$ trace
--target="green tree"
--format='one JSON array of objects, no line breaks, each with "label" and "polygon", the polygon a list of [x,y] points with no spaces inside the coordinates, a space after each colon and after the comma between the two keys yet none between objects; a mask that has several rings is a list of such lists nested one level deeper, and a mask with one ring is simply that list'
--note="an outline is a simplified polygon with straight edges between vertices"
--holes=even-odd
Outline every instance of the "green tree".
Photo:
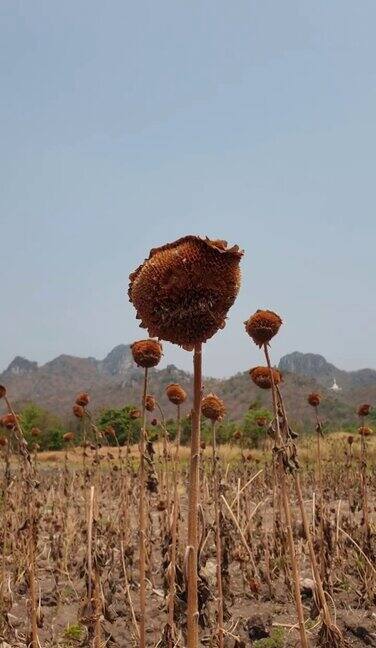
[{"label": "green tree", "polygon": [[[265,408],[251,408],[246,413],[243,419],[242,428],[244,441],[247,446],[255,448],[259,447],[266,434],[265,428],[271,420],[272,418],[271,412]],[[259,425],[262,421],[265,425]]]},{"label": "green tree", "polygon": [[[55,415],[35,403],[30,402],[20,411],[21,423],[26,439],[30,445],[37,442],[41,450],[60,450],[63,446],[63,439],[64,429],[61,420]],[[36,438],[32,436],[31,431],[36,428],[40,431],[40,435]]]},{"label": "green tree", "polygon": [[[105,430],[109,426],[113,427],[116,433],[117,438],[120,445],[127,444],[128,440],[132,444],[137,442],[140,436],[141,422],[141,418],[132,418],[131,413],[138,409],[131,405],[128,405],[123,408],[111,408],[102,410],[102,411],[98,419],[98,425],[101,430]],[[109,437],[108,442],[113,445],[117,442]]]}]

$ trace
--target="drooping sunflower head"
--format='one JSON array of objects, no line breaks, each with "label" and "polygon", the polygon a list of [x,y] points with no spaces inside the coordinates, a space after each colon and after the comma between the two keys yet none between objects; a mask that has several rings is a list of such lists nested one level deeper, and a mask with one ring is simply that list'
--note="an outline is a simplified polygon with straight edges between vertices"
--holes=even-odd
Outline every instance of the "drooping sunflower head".
[{"label": "drooping sunflower head", "polygon": [[249,371],[250,376],[253,382],[259,387],[263,389],[269,389],[272,387],[272,383],[271,372],[273,377],[274,384],[277,385],[282,381],[282,376],[279,370],[275,368],[270,369],[266,366],[257,366]]},{"label": "drooping sunflower head", "polygon": [[176,405],[180,405],[187,399],[187,394],[183,388],[180,384],[171,384],[166,387],[166,393],[167,397],[170,401],[172,403]]},{"label": "drooping sunflower head", "polygon": [[277,334],[282,323],[280,316],[272,311],[266,310],[258,310],[244,323],[245,325],[246,331],[256,344],[260,347],[270,342],[271,339]]},{"label": "drooping sunflower head", "polygon": [[358,429],[358,433],[362,436],[364,437],[368,437],[372,435],[373,434],[373,430],[372,429],[368,427],[363,426]]},{"label": "drooping sunflower head", "polygon": [[363,404],[359,406],[357,412],[360,417],[368,416],[371,410],[371,406],[368,404]]},{"label": "drooping sunflower head", "polygon": [[162,354],[162,345],[157,340],[149,339],[147,340],[142,340],[134,342],[131,346],[132,355],[134,360],[137,365],[144,368],[148,368],[155,367],[159,362],[161,358]]},{"label": "drooping sunflower head", "polygon": [[320,404],[321,398],[320,394],[314,392],[310,394],[309,395],[307,399],[308,404],[312,406],[313,407],[318,407]]},{"label": "drooping sunflower head", "polygon": [[152,412],[153,412],[156,406],[156,400],[154,396],[150,394],[147,394],[145,400],[145,407],[147,411]]},{"label": "drooping sunflower head", "polygon": [[182,346],[187,349],[192,349],[198,343],[205,342],[224,326],[228,310],[233,305],[240,286],[240,273],[239,264],[243,253],[238,246],[228,247],[226,241],[204,239],[194,236],[186,236],[174,242],[152,250],[148,258],[131,274],[128,295],[137,312],[137,318],[141,320],[141,327],[146,328],[150,335]]},{"label": "drooping sunflower head", "polygon": [[90,399],[88,394],[85,392],[81,392],[83,393],[78,394],[75,401],[76,404],[82,407],[86,407],[89,403]]},{"label": "drooping sunflower head", "polygon": [[202,399],[201,408],[202,406],[202,413],[204,417],[209,419],[212,421],[218,421],[222,420],[225,414],[226,410],[225,406],[223,402],[219,397],[212,393],[210,393]]}]

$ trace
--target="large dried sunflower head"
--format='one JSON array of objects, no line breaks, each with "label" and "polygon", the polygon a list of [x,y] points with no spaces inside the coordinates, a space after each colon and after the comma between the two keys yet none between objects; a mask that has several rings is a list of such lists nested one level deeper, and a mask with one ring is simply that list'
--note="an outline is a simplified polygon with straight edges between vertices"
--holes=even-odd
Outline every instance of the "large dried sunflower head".
[{"label": "large dried sunflower head", "polygon": [[203,416],[213,421],[218,421],[222,420],[225,414],[226,410],[225,406],[223,402],[219,397],[212,393],[210,393],[202,399],[201,407]]},{"label": "large dried sunflower head", "polygon": [[310,394],[309,395],[307,399],[308,404],[312,406],[313,407],[318,407],[320,404],[321,398],[320,394],[314,392]]},{"label": "large dried sunflower head", "polygon": [[219,329],[224,327],[227,313],[234,302],[240,286],[240,274],[239,263],[243,253],[237,245],[228,249],[226,241],[203,239],[196,236],[186,236],[174,242],[152,250],[149,256],[139,268],[130,275],[129,297],[135,308],[142,327],[148,329],[149,335],[178,344],[187,349],[192,349],[195,345],[211,338]]},{"label": "large dried sunflower head", "polygon": [[180,405],[187,399],[187,395],[184,389],[178,384],[171,384],[166,387],[166,394],[171,403],[176,405]]},{"label": "large dried sunflower head", "polygon": [[268,343],[277,334],[282,323],[282,319],[274,312],[267,310],[257,310],[244,324],[248,334],[259,347],[260,347]]},{"label": "large dried sunflower head", "polygon": [[[271,374],[270,369],[266,366],[257,366],[249,371],[250,376],[253,382],[259,387],[263,389],[270,389],[272,386]],[[277,385],[282,381],[282,376],[279,370],[275,368],[272,368],[272,372],[274,384]]]},{"label": "large dried sunflower head", "polygon": [[371,406],[368,404],[363,404],[359,406],[357,411],[358,415],[358,416],[363,417],[369,415],[369,414],[371,410]]},{"label": "large dried sunflower head", "polygon": [[148,368],[155,367],[160,361],[162,354],[162,346],[159,341],[151,339],[135,341],[131,346],[131,349],[134,360],[137,365],[144,368]]},{"label": "large dried sunflower head", "polygon": [[145,407],[147,411],[152,412],[155,408],[156,404],[156,400],[154,396],[150,394],[147,394],[145,400]]}]

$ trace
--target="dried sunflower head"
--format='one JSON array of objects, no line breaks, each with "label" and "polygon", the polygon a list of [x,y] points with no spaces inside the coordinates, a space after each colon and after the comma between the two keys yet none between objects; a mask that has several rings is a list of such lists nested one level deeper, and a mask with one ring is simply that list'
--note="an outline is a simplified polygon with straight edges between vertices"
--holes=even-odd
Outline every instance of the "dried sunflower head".
[{"label": "dried sunflower head", "polygon": [[74,440],[75,436],[73,432],[68,432],[64,434],[63,437],[64,442],[68,443]]},{"label": "dried sunflower head", "polygon": [[89,401],[90,399],[88,394],[84,392],[83,392],[79,394],[78,394],[75,401],[76,404],[82,407],[86,407],[89,403]]},{"label": "dried sunflower head", "polygon": [[171,403],[176,405],[180,405],[187,399],[187,395],[184,389],[178,384],[171,384],[166,387],[166,394]]},{"label": "dried sunflower head", "polygon": [[11,430],[16,427],[17,421],[18,421],[20,417],[11,413],[10,413],[3,415],[0,419],[0,426],[4,427],[7,429]]},{"label": "dried sunflower head", "polygon": [[75,416],[80,419],[84,417],[85,412],[83,407],[81,405],[75,404],[72,409],[74,416]]},{"label": "dried sunflower head", "polygon": [[160,361],[162,354],[162,345],[157,340],[151,339],[135,341],[131,346],[131,349],[134,360],[137,365],[144,368],[148,368],[155,367]]},{"label": "dried sunflower head", "polygon": [[7,438],[3,436],[0,436],[0,447],[5,447],[7,444]]},{"label": "dried sunflower head", "polygon": [[7,391],[5,386],[4,385],[0,385],[0,399],[4,398],[6,395]]},{"label": "dried sunflower head", "polygon": [[347,443],[350,445],[352,445],[354,441],[354,437],[351,435],[350,434],[347,438]]},{"label": "dried sunflower head", "polygon": [[202,399],[201,408],[202,406],[202,413],[204,417],[209,419],[212,421],[218,421],[222,420],[224,416],[226,411],[225,406],[223,402],[219,397],[212,393],[210,393]]},{"label": "dried sunflower head", "polygon": [[359,416],[363,417],[369,415],[371,408],[372,407],[368,404],[364,404],[360,405],[357,411],[358,415]]},{"label": "dried sunflower head", "polygon": [[196,236],[186,236],[172,243],[151,250],[149,258],[130,275],[129,297],[135,308],[142,327],[148,329],[149,335],[178,344],[187,349],[192,349],[196,344],[207,341],[220,329],[224,327],[227,313],[234,302],[240,286],[240,274],[239,263],[243,253],[236,245],[228,249],[226,241],[203,239]]},{"label": "dried sunflower head", "polygon": [[321,397],[318,393],[310,393],[307,399],[308,404],[312,406],[313,407],[317,407],[320,405]]},{"label": "dried sunflower head", "polygon": [[[272,382],[269,368],[266,366],[257,366],[259,367],[252,368],[249,372],[251,378],[254,383],[259,387],[263,389],[270,389],[272,386]],[[274,383],[277,386],[282,380],[282,376],[279,370],[275,368],[272,368],[272,372]]]},{"label": "dried sunflower head", "polygon": [[267,310],[258,310],[245,322],[244,322],[247,333],[259,347],[260,347],[268,343],[277,334],[282,323],[282,319],[274,312]]},{"label": "dried sunflower head", "polygon": [[41,430],[39,428],[35,427],[34,426],[31,430],[31,436],[34,438],[38,438],[41,434]]},{"label": "dried sunflower head", "polygon": [[129,413],[130,418],[133,420],[140,418],[141,415],[140,410],[136,409],[132,409]]},{"label": "dried sunflower head", "polygon": [[155,408],[156,404],[156,400],[154,396],[150,394],[147,394],[145,400],[145,407],[147,411],[152,412]]},{"label": "dried sunflower head", "polygon": [[372,435],[373,434],[373,430],[372,429],[368,427],[363,426],[358,429],[358,433],[362,436],[367,437]]}]

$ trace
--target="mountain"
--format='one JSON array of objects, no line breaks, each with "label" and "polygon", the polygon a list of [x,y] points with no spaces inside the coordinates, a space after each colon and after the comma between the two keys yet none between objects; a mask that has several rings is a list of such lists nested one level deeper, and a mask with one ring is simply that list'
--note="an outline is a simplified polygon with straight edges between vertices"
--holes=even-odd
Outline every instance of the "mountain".
[{"label": "mountain", "polygon": [[[103,360],[62,355],[39,367],[37,363],[17,356],[0,376],[0,383],[5,384],[12,401],[18,409],[27,402],[34,402],[66,419],[70,414],[76,393],[86,391],[90,394],[92,411],[97,412],[104,407],[118,407],[131,403],[136,404],[140,402],[143,379],[143,371],[134,364],[130,345],[123,344],[116,346]],[[322,356],[295,352],[281,358],[279,366],[284,376],[283,393],[291,422],[300,426],[313,426],[312,410],[307,403],[307,395],[313,391],[319,391],[323,397],[321,408],[323,418],[338,424],[355,422],[354,408],[359,402],[376,402],[376,371],[369,369],[351,372],[342,371],[326,361]],[[214,391],[225,400],[228,418],[241,419],[248,408],[257,405],[271,407],[270,392],[258,389],[251,381],[246,371],[226,379],[204,378],[204,392]],[[174,416],[176,412],[165,396],[165,387],[172,382],[180,382],[190,397],[192,393],[193,381],[191,374],[170,365],[165,368],[150,370],[149,391],[156,396],[167,416]],[[330,389],[335,378],[341,389],[336,392]],[[191,401],[189,397],[185,406],[185,413],[189,412]]]},{"label": "mountain", "polygon": [[350,390],[373,386],[376,387],[376,370],[370,369],[363,369],[355,371],[345,371],[339,369],[329,362],[322,356],[317,354],[294,352],[282,357],[279,363],[279,369],[284,373],[286,372],[314,378],[319,383],[325,387],[330,388],[335,380],[339,387],[343,390]]}]

